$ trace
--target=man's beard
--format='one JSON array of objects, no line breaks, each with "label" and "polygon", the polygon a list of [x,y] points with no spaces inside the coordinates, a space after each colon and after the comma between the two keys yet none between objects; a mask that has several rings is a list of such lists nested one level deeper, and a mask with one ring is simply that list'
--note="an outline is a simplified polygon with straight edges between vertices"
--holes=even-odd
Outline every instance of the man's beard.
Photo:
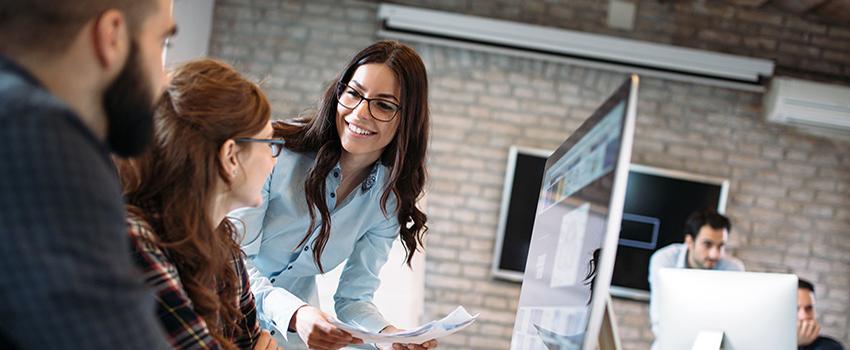
[{"label": "man's beard", "polygon": [[152,140],[153,129],[154,101],[150,79],[146,76],[143,65],[141,63],[139,49],[137,43],[133,40],[126,64],[112,84],[106,90],[103,101],[108,125],[107,132],[107,143],[112,152],[121,157],[132,157],[140,154],[145,150]]}]

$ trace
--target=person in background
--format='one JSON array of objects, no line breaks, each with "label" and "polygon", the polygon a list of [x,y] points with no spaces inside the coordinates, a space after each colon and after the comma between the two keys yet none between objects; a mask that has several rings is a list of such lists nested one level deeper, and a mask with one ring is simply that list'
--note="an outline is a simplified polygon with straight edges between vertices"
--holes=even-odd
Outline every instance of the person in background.
[{"label": "person in background", "polygon": [[658,317],[658,303],[663,302],[657,299],[653,285],[654,279],[661,268],[683,268],[734,271],[744,271],[744,266],[741,261],[733,257],[727,256],[725,251],[731,226],[730,220],[725,216],[710,209],[705,209],[693,213],[687,218],[684,230],[685,242],[672,244],[660,249],[653,254],[650,260],[649,269],[650,297],[650,316],[652,331],[657,337]]},{"label": "person in background", "polygon": [[835,340],[820,333],[821,328],[816,319],[815,298],[815,289],[813,284],[808,281],[800,278],[798,283],[797,314],[797,328],[798,350],[844,350],[843,346]]},{"label": "person in background", "polygon": [[153,298],[133,264],[128,247],[121,190],[109,152],[128,157],[139,153],[148,145],[152,128],[153,105],[167,84],[163,66],[163,50],[177,28],[171,15],[172,0],[98,0],[76,1],[35,0],[1,0],[0,5],[0,156],[3,160],[0,176],[0,268],[4,272],[0,282],[0,349],[162,349],[170,347],[153,313]]},{"label": "person in background", "polygon": [[128,205],[127,226],[136,261],[149,285],[156,293],[158,317],[175,349],[277,349],[276,342],[267,331],[260,331],[253,297],[234,226],[225,215],[236,208],[261,205],[262,188],[282,147],[282,141],[272,139],[269,102],[257,85],[245,79],[229,65],[208,58],[181,64],[172,74],[171,83],[157,107],[153,147],[139,157],[117,161]]}]

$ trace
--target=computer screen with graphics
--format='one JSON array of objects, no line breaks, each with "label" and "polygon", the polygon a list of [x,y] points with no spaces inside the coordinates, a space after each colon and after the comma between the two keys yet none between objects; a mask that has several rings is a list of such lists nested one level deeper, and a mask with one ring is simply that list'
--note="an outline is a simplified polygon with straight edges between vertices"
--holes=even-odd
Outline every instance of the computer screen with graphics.
[{"label": "computer screen with graphics", "polygon": [[632,76],[568,138],[546,161],[528,253],[511,345],[511,350],[595,349],[612,274],[625,197],[627,176],[633,139],[636,109],[638,77]]}]

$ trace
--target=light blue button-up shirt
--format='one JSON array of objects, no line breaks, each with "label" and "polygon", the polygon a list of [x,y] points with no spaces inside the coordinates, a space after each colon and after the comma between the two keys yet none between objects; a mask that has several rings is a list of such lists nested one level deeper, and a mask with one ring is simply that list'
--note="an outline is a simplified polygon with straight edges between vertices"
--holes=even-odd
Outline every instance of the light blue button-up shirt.
[{"label": "light blue button-up shirt", "polygon": [[[251,279],[251,289],[255,296],[260,321],[264,327],[277,330],[276,338],[286,346],[286,332],[291,318],[296,310],[306,304],[318,305],[315,275],[320,273],[311,248],[319,230],[318,225],[312,232],[307,244],[299,248],[298,244],[306,234],[310,219],[304,191],[305,180],[315,160],[315,154],[305,154],[284,150],[277,162],[264,190],[264,204],[260,207],[237,210],[230,214],[242,234],[242,249],[247,257],[246,261]],[[321,258],[324,270],[328,272],[347,260],[334,298],[337,317],[342,321],[356,323],[370,330],[378,331],[389,325],[372,302],[373,296],[380,283],[379,272],[387,260],[390,249],[399,232],[396,214],[396,202],[392,194],[387,202],[388,217],[384,215],[380,205],[380,198],[386,183],[388,168],[377,163],[361,185],[353,190],[341,203],[337,203],[335,194],[343,174],[338,164],[328,175],[326,182],[326,198],[331,217],[331,234]],[[296,337],[289,337],[289,344],[302,342]],[[321,218],[316,212],[317,221]]]}]

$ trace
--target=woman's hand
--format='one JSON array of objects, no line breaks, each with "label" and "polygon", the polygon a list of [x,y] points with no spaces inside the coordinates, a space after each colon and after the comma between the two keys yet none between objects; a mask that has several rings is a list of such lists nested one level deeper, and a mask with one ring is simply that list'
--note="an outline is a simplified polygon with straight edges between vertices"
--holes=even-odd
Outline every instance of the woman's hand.
[{"label": "woman's hand", "polygon": [[267,330],[262,330],[252,350],[282,350],[277,345],[276,341]]},{"label": "woman's hand", "polygon": [[354,337],[350,334],[336,327],[329,322],[326,314],[317,308],[310,306],[304,306],[296,311],[292,321],[299,336],[310,350],[336,350],[350,344],[363,344],[362,340]]},{"label": "woman's hand", "polygon": [[[391,349],[394,350],[423,350],[436,348],[438,345],[437,340],[432,339],[421,344],[409,344],[393,343]],[[403,331],[391,325],[384,328],[380,333],[385,333],[389,334]]]}]

